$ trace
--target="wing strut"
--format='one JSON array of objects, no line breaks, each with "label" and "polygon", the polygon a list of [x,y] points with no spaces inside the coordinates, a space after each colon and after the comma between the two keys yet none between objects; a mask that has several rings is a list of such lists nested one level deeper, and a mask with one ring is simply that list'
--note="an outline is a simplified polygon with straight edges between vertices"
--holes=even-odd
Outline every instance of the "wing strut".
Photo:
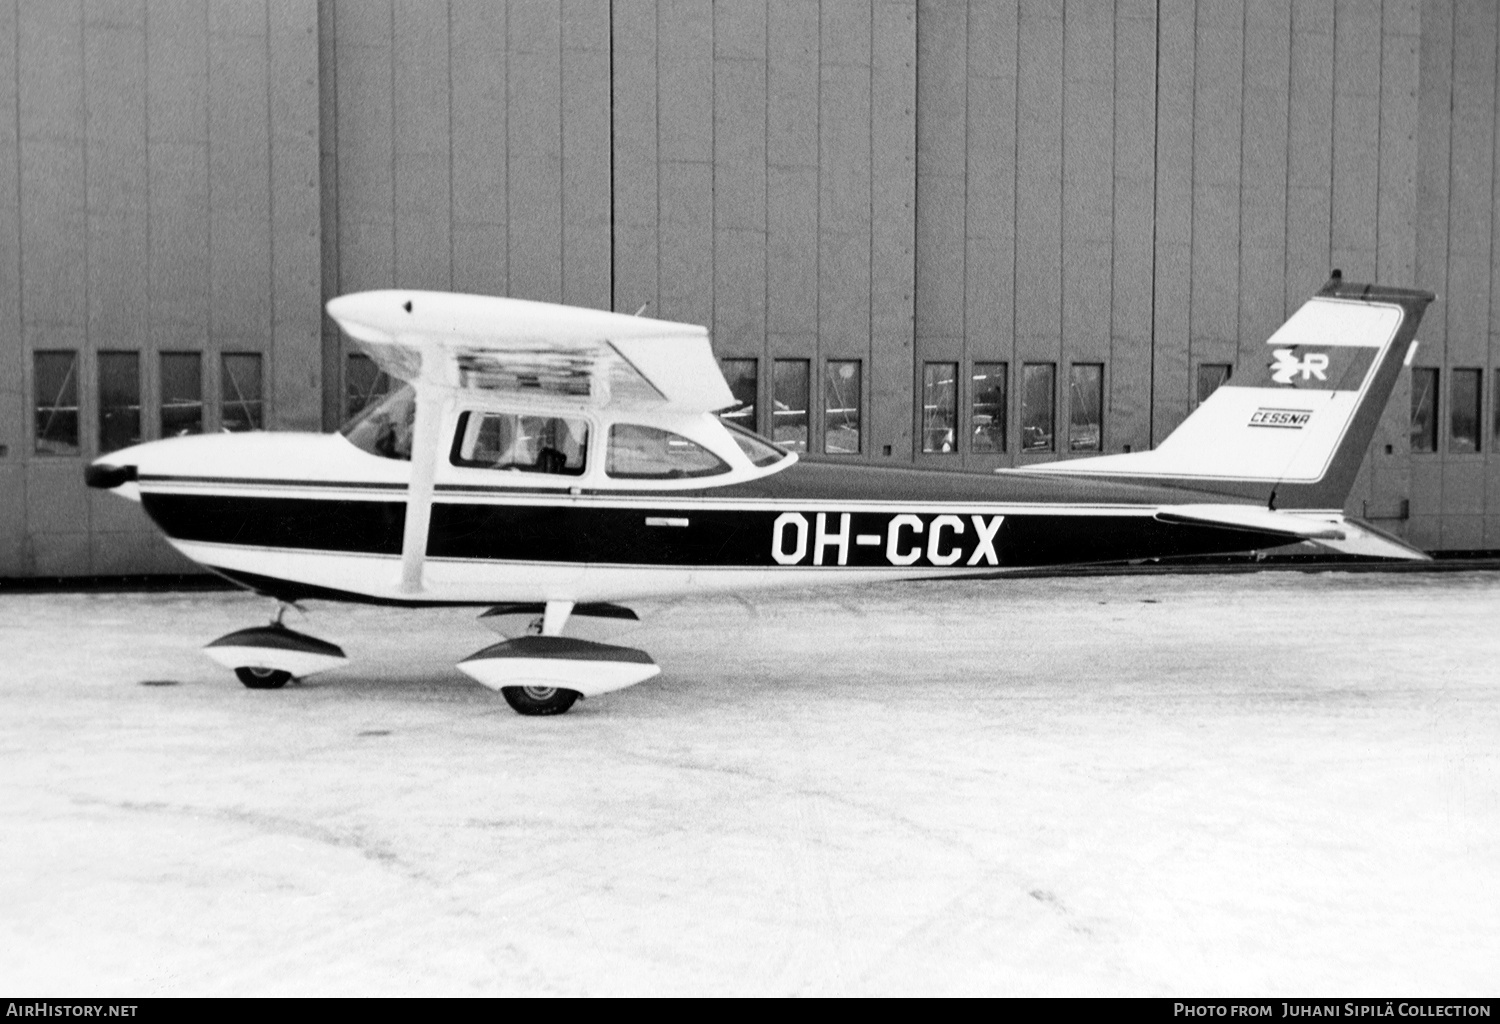
[{"label": "wing strut", "polygon": [[401,588],[404,593],[415,594],[423,590],[423,570],[428,541],[436,462],[441,448],[441,426],[446,394],[444,389],[426,380],[424,372],[423,379],[416,382],[416,401],[413,431],[411,472],[403,534]]}]

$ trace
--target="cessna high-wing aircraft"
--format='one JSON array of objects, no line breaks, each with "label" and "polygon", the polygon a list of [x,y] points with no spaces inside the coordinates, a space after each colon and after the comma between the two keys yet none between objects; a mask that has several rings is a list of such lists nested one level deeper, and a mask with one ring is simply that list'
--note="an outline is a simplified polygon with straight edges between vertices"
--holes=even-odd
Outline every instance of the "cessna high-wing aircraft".
[{"label": "cessna high-wing aircraft", "polygon": [[[1002,573],[1013,569],[1239,551],[1309,540],[1345,555],[1409,559],[1427,556],[1341,512],[1396,378],[1415,352],[1414,335],[1431,293],[1343,282],[1336,273],[1331,281],[1153,451],[1060,461],[985,474],[810,462],[715,415],[735,404],[701,326],[512,299],[398,290],[352,294],[328,302],[328,312],[361,349],[403,386],[334,434],[256,433],[172,438],[113,452],[88,466],[87,483],[138,500],[178,551],[224,577],[285,604],[311,598],[407,606],[474,605],[507,638],[458,665],[525,715],[561,714],[578,699],[633,685],[661,671],[643,651],[601,642],[639,622],[631,604],[696,592]],[[271,688],[347,661],[338,646],[285,627],[276,621],[220,637],[204,650],[252,688]]]}]

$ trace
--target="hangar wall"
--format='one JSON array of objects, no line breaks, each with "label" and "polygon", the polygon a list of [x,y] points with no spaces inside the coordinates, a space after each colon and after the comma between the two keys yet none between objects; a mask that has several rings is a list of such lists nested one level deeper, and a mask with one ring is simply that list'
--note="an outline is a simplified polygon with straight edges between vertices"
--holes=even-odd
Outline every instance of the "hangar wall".
[{"label": "hangar wall", "polygon": [[[252,4],[195,0],[107,3],[48,0],[0,4],[0,163],[0,444],[0,576],[106,574],[183,570],[190,566],[162,542],[136,506],[84,489],[81,468],[99,449],[101,367],[110,353],[134,361],[137,412],[152,437],[151,411],[159,406],[157,365],[162,352],[197,353],[203,429],[220,427],[221,354],[259,355],[266,427],[316,427],[319,420],[319,275],[316,2],[308,0]],[[34,403],[37,352],[68,353],[77,422],[72,453],[39,454]]]},{"label": "hangar wall", "polygon": [[[1464,550],[1500,548],[1500,373],[1500,282],[1496,261],[1500,179],[1496,173],[1497,116],[1497,6],[1485,0],[1425,0],[1422,7],[1421,74],[1418,125],[1418,203],[1415,226],[1415,277],[1420,286],[1440,294],[1421,327],[1424,344],[1415,366],[1437,369],[1440,436],[1437,451],[1411,455],[1411,518],[1408,536],[1430,549]],[[1440,410],[1444,401],[1457,410],[1453,385],[1465,368],[1483,380],[1480,432],[1485,441],[1476,452],[1454,442],[1452,417]]]},{"label": "hangar wall", "polygon": [[[721,357],[758,360],[757,405],[770,407],[773,360],[806,359],[815,372],[829,360],[858,361],[863,438],[856,459],[984,468],[1068,455],[1021,453],[1018,389],[1024,364],[1056,368],[1056,421],[1070,422],[1069,367],[1100,367],[1103,451],[1158,443],[1193,407],[1200,368],[1246,355],[1338,265],[1348,277],[1437,289],[1418,365],[1438,370],[1435,451],[1412,453],[1407,384],[1390,406],[1349,508],[1432,549],[1500,549],[1500,424],[1491,410],[1478,452],[1456,451],[1447,408],[1454,368],[1481,369],[1483,411],[1500,380],[1494,271],[1496,10],[1488,0],[508,0],[15,0],[0,4],[0,49],[0,237],[14,240],[0,273],[0,576],[179,570],[135,510],[83,490],[80,467],[99,450],[101,371],[139,353],[139,412],[145,437],[159,436],[165,351],[202,353],[202,430],[227,425],[225,356],[261,355],[265,426],[330,427],[344,416],[352,365],[320,302],[342,292],[396,284],[517,295],[710,323]],[[77,351],[78,453],[37,453],[36,353]],[[1005,364],[1011,373],[1006,451],[975,452],[975,364]],[[955,451],[923,453],[927,368],[956,367]],[[810,407],[809,438],[817,458],[824,410]]]}]

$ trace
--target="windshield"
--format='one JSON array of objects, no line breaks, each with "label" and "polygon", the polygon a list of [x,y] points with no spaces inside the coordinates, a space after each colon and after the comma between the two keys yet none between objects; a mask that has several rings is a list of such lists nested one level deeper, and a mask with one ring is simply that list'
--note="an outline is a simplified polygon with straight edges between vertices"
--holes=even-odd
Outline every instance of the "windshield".
[{"label": "windshield", "polygon": [[414,419],[416,402],[414,389],[408,384],[393,392],[381,401],[362,410],[340,428],[340,433],[356,446],[370,454],[385,458],[410,461],[411,457]]},{"label": "windshield", "polygon": [[764,467],[774,464],[787,456],[787,452],[736,423],[720,418],[722,422],[747,458],[757,467]]}]

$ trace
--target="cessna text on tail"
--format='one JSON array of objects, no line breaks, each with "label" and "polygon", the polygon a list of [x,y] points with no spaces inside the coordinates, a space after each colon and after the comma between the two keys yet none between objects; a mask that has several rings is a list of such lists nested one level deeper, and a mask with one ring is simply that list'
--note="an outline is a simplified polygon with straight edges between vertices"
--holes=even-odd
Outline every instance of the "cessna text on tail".
[{"label": "cessna text on tail", "polygon": [[[114,452],[88,467],[88,483],[137,500],[178,550],[215,573],[281,602],[322,599],[405,605],[476,605],[506,638],[459,665],[526,714],[559,714],[577,699],[641,682],[660,670],[645,652],[604,642],[638,622],[630,604],[694,592],[996,573],[1022,568],[1238,551],[1299,541],[1372,558],[1423,558],[1421,553],[1343,514],[1342,506],[1393,386],[1410,354],[1430,293],[1342,282],[1336,277],[1268,339],[1263,350],[1153,451],[1079,459],[986,474],[809,462],[714,415],[734,404],[702,327],[511,299],[397,290],[354,294],[330,301],[327,310],[356,343],[402,386],[335,434],[260,433],[173,438]],[[346,662],[338,646],[283,627],[274,623],[231,633],[205,648],[250,687],[267,688]]]}]

